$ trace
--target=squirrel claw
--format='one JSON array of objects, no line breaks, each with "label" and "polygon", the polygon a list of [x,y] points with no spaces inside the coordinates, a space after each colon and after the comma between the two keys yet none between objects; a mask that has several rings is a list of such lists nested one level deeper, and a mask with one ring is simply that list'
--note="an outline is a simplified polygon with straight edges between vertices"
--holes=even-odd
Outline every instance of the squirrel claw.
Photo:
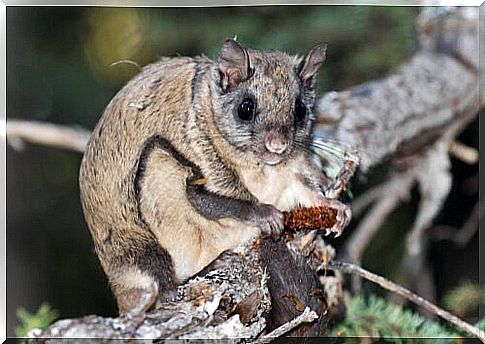
[{"label": "squirrel claw", "polygon": [[342,203],[339,203],[341,207],[337,209],[337,214],[336,218],[337,222],[330,228],[330,232],[335,234],[335,237],[339,237],[350,222],[351,216],[351,212],[350,207]]},{"label": "squirrel claw", "polygon": [[318,206],[324,206],[332,208],[337,211],[336,219],[336,223],[330,228],[326,228],[326,235],[335,234],[334,238],[335,237],[339,237],[342,233],[345,227],[350,223],[351,217],[351,210],[349,206],[337,200],[332,199],[324,197],[321,197],[318,202]]}]

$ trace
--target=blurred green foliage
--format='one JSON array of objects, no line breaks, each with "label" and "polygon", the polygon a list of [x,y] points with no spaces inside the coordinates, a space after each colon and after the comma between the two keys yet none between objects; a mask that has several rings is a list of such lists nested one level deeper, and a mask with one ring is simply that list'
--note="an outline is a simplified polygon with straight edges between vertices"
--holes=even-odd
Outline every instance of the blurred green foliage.
[{"label": "blurred green foliage", "polygon": [[479,306],[485,304],[485,289],[476,284],[469,281],[466,281],[461,283],[456,287],[445,294],[443,298],[443,302],[444,306],[455,314],[462,317],[468,315],[472,314],[478,310]]},{"label": "blurred green foliage", "polygon": [[316,44],[322,42],[329,43],[328,57],[320,76],[320,91],[344,88],[385,74],[411,54],[415,46],[414,21],[418,9],[409,7],[326,6],[274,6],[242,7],[226,8],[107,8],[103,7],[65,8],[8,8],[9,39],[8,44],[8,92],[10,108],[9,117],[27,117],[64,123],[68,122],[93,127],[102,110],[115,91],[139,71],[133,64],[110,64],[122,60],[131,60],[142,66],[163,56],[204,54],[216,58],[219,47],[225,39],[237,36],[240,43],[254,48],[283,50],[296,54],[303,54]]},{"label": "blurred green foliage", "polygon": [[37,311],[33,313],[28,312],[25,308],[18,308],[16,313],[20,323],[20,325],[16,327],[15,332],[16,337],[26,337],[29,331],[36,328],[43,329],[52,323],[58,316],[58,312],[52,308],[48,303],[42,303],[39,307]]},{"label": "blurred green foliage", "polygon": [[[345,299],[346,311],[345,318],[334,326],[330,332],[330,336],[341,337],[346,337],[342,342],[349,343],[362,343],[362,337],[371,337],[373,342],[384,338],[386,342],[397,343],[430,343],[434,342],[445,343],[459,343],[463,342],[462,336],[470,336],[458,329],[451,328],[443,322],[428,320],[421,315],[406,309],[401,306],[388,301],[371,294],[367,300],[360,296],[351,297],[346,294]],[[482,321],[476,325],[480,327],[485,319],[482,319]]]},{"label": "blurred green foliage", "polygon": [[[329,55],[321,83],[325,89],[348,86],[382,74],[395,66],[410,54],[414,46],[414,36],[413,27],[416,10],[411,8],[389,7],[391,8],[319,6],[284,6],[262,7],[209,8],[169,9],[158,10],[150,9],[96,9],[89,12],[90,23],[95,22],[94,28],[86,38],[87,50],[95,70],[106,70],[105,66],[119,58],[132,59],[142,65],[155,59],[160,55],[172,56],[177,53],[184,55],[194,55],[203,53],[214,58],[221,43],[227,38],[237,36],[242,43],[254,48],[283,50],[293,53],[303,53],[319,42],[329,42]],[[108,72],[112,80],[117,80],[124,75],[114,70]],[[117,32],[116,37],[112,35],[113,31]]]}]

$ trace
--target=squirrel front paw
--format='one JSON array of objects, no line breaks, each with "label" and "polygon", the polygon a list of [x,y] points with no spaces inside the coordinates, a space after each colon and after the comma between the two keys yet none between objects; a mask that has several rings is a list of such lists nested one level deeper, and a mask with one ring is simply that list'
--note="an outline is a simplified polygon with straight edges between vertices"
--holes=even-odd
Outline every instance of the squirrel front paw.
[{"label": "squirrel front paw", "polygon": [[283,213],[273,206],[268,204],[258,204],[255,208],[255,214],[254,223],[261,228],[261,231],[264,236],[271,237],[276,240],[280,238],[282,233],[284,229],[284,218]]}]

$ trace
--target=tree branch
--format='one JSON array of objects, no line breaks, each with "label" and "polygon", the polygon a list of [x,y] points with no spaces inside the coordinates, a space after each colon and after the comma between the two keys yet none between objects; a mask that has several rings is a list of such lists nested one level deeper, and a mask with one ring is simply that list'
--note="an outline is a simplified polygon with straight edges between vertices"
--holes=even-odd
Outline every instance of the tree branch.
[{"label": "tree branch", "polygon": [[260,338],[256,343],[261,344],[269,343],[275,339],[282,336],[287,333],[304,323],[314,322],[313,321],[318,318],[318,315],[308,307],[306,307],[302,314],[297,317],[291,321],[282,325],[274,330],[270,333]]},{"label": "tree branch", "polygon": [[450,149],[450,154],[464,162],[470,165],[476,164],[478,162],[479,158],[479,153],[477,149],[468,146],[461,143],[457,141],[455,141],[451,144]]},{"label": "tree branch", "polygon": [[478,201],[475,205],[470,216],[469,217],[461,228],[457,228],[449,226],[437,226],[432,228],[432,232],[431,238],[434,240],[448,240],[453,242],[459,246],[464,247],[474,235],[478,229],[480,220],[485,216],[485,202]]},{"label": "tree branch", "polygon": [[54,124],[34,121],[12,120],[7,120],[6,128],[7,140],[14,148],[18,148],[22,143],[23,141],[60,148],[67,149],[83,153],[90,136],[90,132],[85,129],[77,127],[72,127]]},{"label": "tree branch", "polygon": [[388,215],[392,212],[402,199],[406,199],[409,195],[409,190],[412,186],[415,180],[414,175],[408,171],[407,173],[396,173],[386,184],[382,186],[382,197],[373,206],[359,224],[345,244],[345,251],[348,257],[354,262],[360,262],[363,252]]},{"label": "tree branch", "polygon": [[323,138],[331,138],[343,143],[359,148],[362,152],[361,170],[365,171],[390,157],[405,146],[417,151],[438,139],[446,128],[466,116],[471,105],[476,106],[476,112],[483,102],[483,95],[479,94],[479,77],[485,81],[483,69],[478,75],[478,23],[479,17],[478,8],[456,8],[444,14],[441,8],[428,8],[423,10],[418,20],[419,26],[420,50],[406,62],[385,78],[368,82],[340,92],[331,92],[322,97],[318,104],[316,136]]},{"label": "tree branch", "polygon": [[365,209],[367,207],[381,197],[385,191],[387,183],[383,183],[369,189],[363,194],[354,199],[351,204],[352,214],[355,217],[360,215]]}]

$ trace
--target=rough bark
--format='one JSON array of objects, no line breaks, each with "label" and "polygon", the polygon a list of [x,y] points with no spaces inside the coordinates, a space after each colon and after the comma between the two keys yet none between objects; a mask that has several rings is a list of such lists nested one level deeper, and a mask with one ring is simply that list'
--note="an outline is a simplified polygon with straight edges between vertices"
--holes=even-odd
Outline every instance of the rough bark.
[{"label": "rough bark", "polygon": [[169,302],[161,304],[142,319],[132,318],[108,318],[92,315],[76,319],[67,319],[58,321],[42,332],[34,331],[29,334],[40,339],[32,339],[31,342],[44,342],[41,338],[47,338],[46,343],[55,342],[60,338],[78,338],[79,342],[85,343],[88,337],[93,343],[110,342],[114,339],[193,339],[254,338],[262,332],[265,326],[264,313],[270,309],[270,295],[266,284],[267,276],[259,264],[255,250],[241,254],[227,254],[220,257],[217,268],[203,276],[194,278],[178,288],[177,296]]},{"label": "rough bark", "polygon": [[341,92],[330,92],[321,99],[318,105],[318,118],[320,123],[316,129],[317,136],[329,137],[338,141],[358,148],[361,152],[361,169],[365,171],[389,157],[399,154],[411,154],[432,145],[448,127],[457,122],[470,120],[468,113],[476,114],[482,101],[483,95],[479,94],[479,77],[483,70],[479,72],[478,57],[479,9],[466,7],[449,10],[438,7],[424,9],[418,19],[418,25],[420,48],[409,60],[383,79],[370,81]]}]

